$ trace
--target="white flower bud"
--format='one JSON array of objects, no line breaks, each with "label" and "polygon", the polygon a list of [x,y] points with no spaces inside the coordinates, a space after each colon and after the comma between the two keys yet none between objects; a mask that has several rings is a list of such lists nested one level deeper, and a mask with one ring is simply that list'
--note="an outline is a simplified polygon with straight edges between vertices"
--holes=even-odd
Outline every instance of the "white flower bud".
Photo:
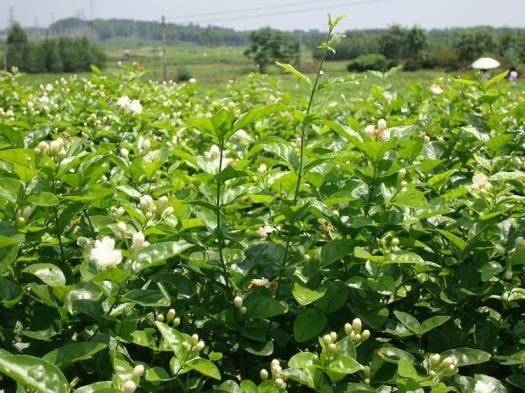
[{"label": "white flower bud", "polygon": [[447,357],[442,361],[442,365],[448,368],[450,365],[454,365],[455,363],[454,358],[450,356],[448,357]]},{"label": "white flower bud", "polygon": [[399,239],[397,237],[393,237],[395,238],[392,238],[391,243],[392,247],[397,247],[399,244]]},{"label": "white flower bud", "polygon": [[156,319],[157,321],[162,322],[166,319],[165,318],[163,314],[157,314]]},{"label": "white flower bud", "polygon": [[382,119],[381,119],[377,122],[377,126],[379,130],[385,130],[387,128],[387,124],[386,120]]},{"label": "white flower bud", "polygon": [[405,177],[407,172],[405,168],[401,168],[398,173],[398,175],[400,178],[404,178]]},{"label": "white flower bud", "polygon": [[199,338],[198,334],[194,334],[191,336],[192,344],[195,345],[199,342]]},{"label": "white flower bud", "polygon": [[304,262],[309,262],[311,259],[311,257],[307,254],[306,253],[303,257]]},{"label": "white flower bud", "polygon": [[400,184],[402,188],[406,188],[408,185],[408,183],[407,182],[403,180]]},{"label": "white flower bud", "polygon": [[153,213],[151,211],[147,211],[149,212],[146,212],[145,216],[147,219],[151,219],[153,217]]},{"label": "white flower bud", "polygon": [[363,331],[361,335],[361,341],[363,342],[369,339],[370,337],[370,331],[366,329],[366,330]]},{"label": "white flower bud", "polygon": [[126,212],[124,208],[122,207],[118,207],[120,208],[117,208],[115,212],[117,215],[118,216],[123,216],[125,213]]},{"label": "white flower bud", "polygon": [[429,372],[429,376],[432,378],[434,378],[438,375],[437,374],[434,370],[430,370]]},{"label": "white flower bud", "polygon": [[262,163],[264,164],[262,164],[258,167],[257,172],[261,174],[264,174],[267,170],[268,169],[266,164]]},{"label": "white flower bud", "polygon": [[280,365],[280,361],[277,359],[273,359],[271,362],[271,367],[274,368],[272,367],[278,366]]},{"label": "white flower bud", "polygon": [[167,216],[172,215],[174,212],[174,208],[172,206],[168,206],[164,211],[164,215]]},{"label": "white flower bud", "polygon": [[37,146],[39,150],[43,153],[47,152],[48,149],[49,151],[49,144],[47,142],[43,141],[39,142],[38,146]]},{"label": "white flower bud", "polygon": [[161,210],[165,208],[168,202],[168,197],[166,196],[161,196],[159,199],[159,207]]},{"label": "white flower bud", "polygon": [[438,354],[434,354],[430,356],[430,363],[432,366],[436,366],[441,360],[441,356]]},{"label": "white flower bud", "polygon": [[179,319],[178,317],[174,319],[173,322],[173,326],[175,327],[179,326],[181,322],[180,317]]},{"label": "white flower bud", "polygon": [[239,310],[242,315],[246,314],[247,310],[247,307],[244,306],[239,309],[241,310]]},{"label": "white flower bud", "polygon": [[352,324],[348,323],[345,323],[344,328],[346,334],[349,335],[353,330]]},{"label": "white flower bud", "polygon": [[496,244],[494,248],[494,251],[496,254],[501,256],[505,254],[505,248],[500,244]]},{"label": "white flower bud", "polygon": [[41,153],[41,152],[40,148],[36,147],[35,147],[34,151],[36,155],[40,155]]},{"label": "white flower bud", "polygon": [[130,247],[136,250],[139,249],[143,247],[145,242],[145,237],[143,233],[142,232],[138,232],[133,235],[132,246]]},{"label": "white flower bud", "polygon": [[26,222],[25,218],[21,216],[20,215],[17,219],[17,225],[20,226],[24,226]]},{"label": "white flower bud", "polygon": [[332,343],[332,339],[331,335],[327,334],[322,337],[324,338],[322,338],[325,344],[329,344]]},{"label": "white flower bud", "polygon": [[172,322],[175,319],[176,313],[175,309],[171,308],[172,309],[169,309],[166,315],[166,318],[168,322]]},{"label": "white flower bud", "polygon": [[80,247],[84,247],[88,245],[89,243],[89,239],[81,236],[77,238],[77,245]]},{"label": "white flower bud", "polygon": [[135,366],[133,370],[133,376],[136,378],[140,378],[144,373],[145,369],[144,365],[140,364],[136,366]]},{"label": "white flower bud", "polygon": [[361,332],[362,326],[362,322],[360,318],[355,318],[352,322],[352,329],[356,334]]},{"label": "white flower bud", "polygon": [[198,342],[195,346],[195,350],[198,352],[202,351],[204,349],[205,345],[204,340],[203,342],[202,340]]},{"label": "white flower bud", "polygon": [[337,348],[336,344],[332,343],[331,342],[328,346],[328,350],[332,353],[336,352]]},{"label": "white flower bud", "polygon": [[371,135],[372,134],[375,132],[375,127],[373,125],[370,125],[366,126],[364,130],[365,132],[366,133]]},{"label": "white flower bud", "polygon": [[145,139],[142,144],[142,149],[146,151],[150,149],[151,145],[151,143],[149,139]]},{"label": "white flower bud", "polygon": [[330,335],[332,339],[332,342],[335,342],[337,339],[337,333],[333,331],[329,333],[331,334]]},{"label": "white flower bud", "polygon": [[238,296],[235,296],[234,300],[233,301],[236,308],[241,308],[243,304],[243,300],[242,297]]},{"label": "white flower bud", "polygon": [[117,230],[122,233],[125,233],[127,231],[127,227],[126,223],[122,222],[118,222],[117,226]]},{"label": "white flower bud", "polygon": [[121,148],[120,150],[120,154],[124,159],[128,159],[129,155],[129,150],[125,148]]},{"label": "white flower bud", "polygon": [[187,351],[191,349],[191,344],[187,343],[189,342],[183,341],[181,345],[183,349]]},{"label": "white flower bud", "polygon": [[260,377],[262,381],[266,381],[268,379],[269,375],[268,371],[265,369],[261,369],[260,372]]},{"label": "white flower bud", "polygon": [[49,146],[51,153],[55,153],[54,154],[58,153],[61,149],[61,145],[59,141],[57,140],[53,140],[50,144]]},{"label": "white flower bud", "polygon": [[131,380],[129,380],[123,384],[122,388],[123,392],[128,393],[134,393],[137,387],[135,383]]}]

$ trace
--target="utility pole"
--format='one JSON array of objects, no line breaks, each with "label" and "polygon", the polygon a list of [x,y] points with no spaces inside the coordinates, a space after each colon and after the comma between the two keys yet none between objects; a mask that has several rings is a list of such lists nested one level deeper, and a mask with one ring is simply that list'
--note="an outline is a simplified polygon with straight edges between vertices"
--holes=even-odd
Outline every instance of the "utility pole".
[{"label": "utility pole", "polygon": [[8,10],[9,20],[9,26],[11,27],[15,22],[14,8],[13,6],[9,6]]},{"label": "utility pole", "polygon": [[165,21],[165,17],[166,16],[162,15],[161,24],[162,48],[163,68],[163,80],[167,82],[167,68],[166,49],[166,32]]}]

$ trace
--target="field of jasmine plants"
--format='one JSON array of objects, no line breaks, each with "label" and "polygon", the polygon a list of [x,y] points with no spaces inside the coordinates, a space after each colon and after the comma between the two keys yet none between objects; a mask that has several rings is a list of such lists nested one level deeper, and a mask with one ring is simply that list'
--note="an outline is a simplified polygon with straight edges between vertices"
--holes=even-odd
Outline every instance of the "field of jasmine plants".
[{"label": "field of jasmine plants", "polygon": [[[91,77],[74,77],[35,87],[22,86],[16,73],[0,74],[0,391],[52,393],[215,392],[246,393],[310,392],[329,393],[494,393],[517,392],[525,390],[525,130],[525,94],[523,86],[508,84],[504,73],[483,79],[480,75],[446,76],[430,84],[408,84],[402,89],[392,89],[388,74],[376,74],[377,84],[368,92],[353,96],[352,89],[367,76],[329,77],[320,61],[318,74],[307,76],[288,65],[281,65],[302,87],[294,94],[282,90],[272,78],[252,75],[216,90],[206,90],[196,83],[143,82],[139,71],[130,69],[109,75],[96,71]],[[332,21],[323,52],[331,50],[336,21]]]}]

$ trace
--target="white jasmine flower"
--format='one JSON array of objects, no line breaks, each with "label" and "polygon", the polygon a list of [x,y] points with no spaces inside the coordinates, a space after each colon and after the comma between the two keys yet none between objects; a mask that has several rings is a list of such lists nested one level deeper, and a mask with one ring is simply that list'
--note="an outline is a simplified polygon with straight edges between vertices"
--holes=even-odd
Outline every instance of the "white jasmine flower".
[{"label": "white jasmine flower", "polygon": [[474,393],[491,393],[495,392],[497,387],[493,381],[488,381],[486,382],[481,380],[477,380],[475,384],[474,389]]},{"label": "white jasmine flower", "polygon": [[443,88],[440,86],[436,84],[432,84],[430,88],[431,92],[436,95],[441,95],[443,92]]},{"label": "white jasmine flower", "polygon": [[127,159],[129,156],[129,150],[125,148],[121,148],[120,150],[120,154],[123,158]]},{"label": "white jasmine flower", "polygon": [[233,135],[243,144],[248,144],[251,140],[250,136],[248,134],[245,130],[241,129],[240,129]]},{"label": "white jasmine flower", "polygon": [[266,225],[265,226],[258,228],[258,230],[257,231],[260,236],[264,238],[268,237],[269,234],[275,231],[275,229],[270,226]]},{"label": "white jasmine flower", "polygon": [[482,173],[478,173],[473,176],[472,181],[472,189],[475,191],[485,192],[490,190],[492,186],[489,181],[487,177],[487,176]]},{"label": "white jasmine flower", "polygon": [[125,109],[129,105],[130,101],[129,97],[127,96],[121,96],[117,101],[117,107]]},{"label": "white jasmine flower", "polygon": [[138,114],[142,113],[143,108],[139,100],[132,100],[127,106],[127,111],[134,114]]},{"label": "white jasmine flower", "polygon": [[268,168],[267,169],[267,165],[263,163],[264,164],[262,164],[258,167],[257,172],[262,174],[266,172]]},{"label": "white jasmine flower", "polygon": [[96,240],[95,246],[91,251],[91,258],[101,267],[109,267],[118,265],[122,260],[122,254],[120,250],[115,250],[115,241],[109,237],[104,237],[100,240]]}]

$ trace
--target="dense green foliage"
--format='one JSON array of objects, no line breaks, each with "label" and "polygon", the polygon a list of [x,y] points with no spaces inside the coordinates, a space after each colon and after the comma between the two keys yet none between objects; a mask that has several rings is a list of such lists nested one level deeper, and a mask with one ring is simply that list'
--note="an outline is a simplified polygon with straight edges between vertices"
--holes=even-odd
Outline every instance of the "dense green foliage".
[{"label": "dense green foliage", "polygon": [[521,29],[468,28],[462,29],[438,30],[425,31],[416,27],[409,29],[398,26],[394,26],[387,30],[349,31],[341,41],[335,46],[336,53],[330,55],[329,59],[344,60],[351,60],[363,55],[379,53],[398,64],[405,64],[405,69],[412,70],[420,68],[431,68],[438,67],[450,70],[456,70],[469,64],[475,59],[484,55],[495,56],[509,66],[516,66],[525,61],[525,31]]},{"label": "dense green foliage", "polygon": [[292,39],[286,34],[277,30],[267,28],[254,31],[249,36],[251,44],[244,54],[253,60],[258,67],[260,72],[265,73],[269,65],[279,62],[297,64],[300,59],[300,44]]},{"label": "dense green foliage", "polygon": [[14,24],[10,30],[7,39],[7,54],[6,59],[8,68],[16,67],[22,71],[32,73],[39,73],[50,72],[54,73],[69,72],[89,71],[92,65],[99,67],[103,67],[106,57],[102,50],[95,45],[85,37],[72,39],[68,37],[61,37],[57,39],[46,39],[42,41],[34,42],[29,42],[26,34],[18,24]]},{"label": "dense green foliage", "polygon": [[[368,94],[327,101],[328,91],[360,80],[322,75],[323,61],[313,80],[288,65],[283,65],[304,87],[304,99],[293,97],[269,77],[255,75],[217,91],[202,91],[198,84],[145,82],[132,70],[111,76],[74,77],[34,88],[21,87],[15,74],[0,74],[0,316],[0,386],[7,392],[76,393],[189,392],[271,393],[289,392],[352,393],[413,392],[503,393],[524,390],[525,321],[523,317],[525,250],[525,133],[525,95],[522,86],[509,86],[503,74],[483,83],[479,77],[437,80],[433,86],[411,85],[399,91],[392,90],[386,73]],[[334,42],[330,38],[321,47],[326,54]]]},{"label": "dense green foliage", "polygon": [[393,61],[381,54],[377,54],[371,53],[372,54],[361,55],[348,64],[347,69],[351,72],[363,72],[371,70],[380,71],[386,72],[397,64]]}]

